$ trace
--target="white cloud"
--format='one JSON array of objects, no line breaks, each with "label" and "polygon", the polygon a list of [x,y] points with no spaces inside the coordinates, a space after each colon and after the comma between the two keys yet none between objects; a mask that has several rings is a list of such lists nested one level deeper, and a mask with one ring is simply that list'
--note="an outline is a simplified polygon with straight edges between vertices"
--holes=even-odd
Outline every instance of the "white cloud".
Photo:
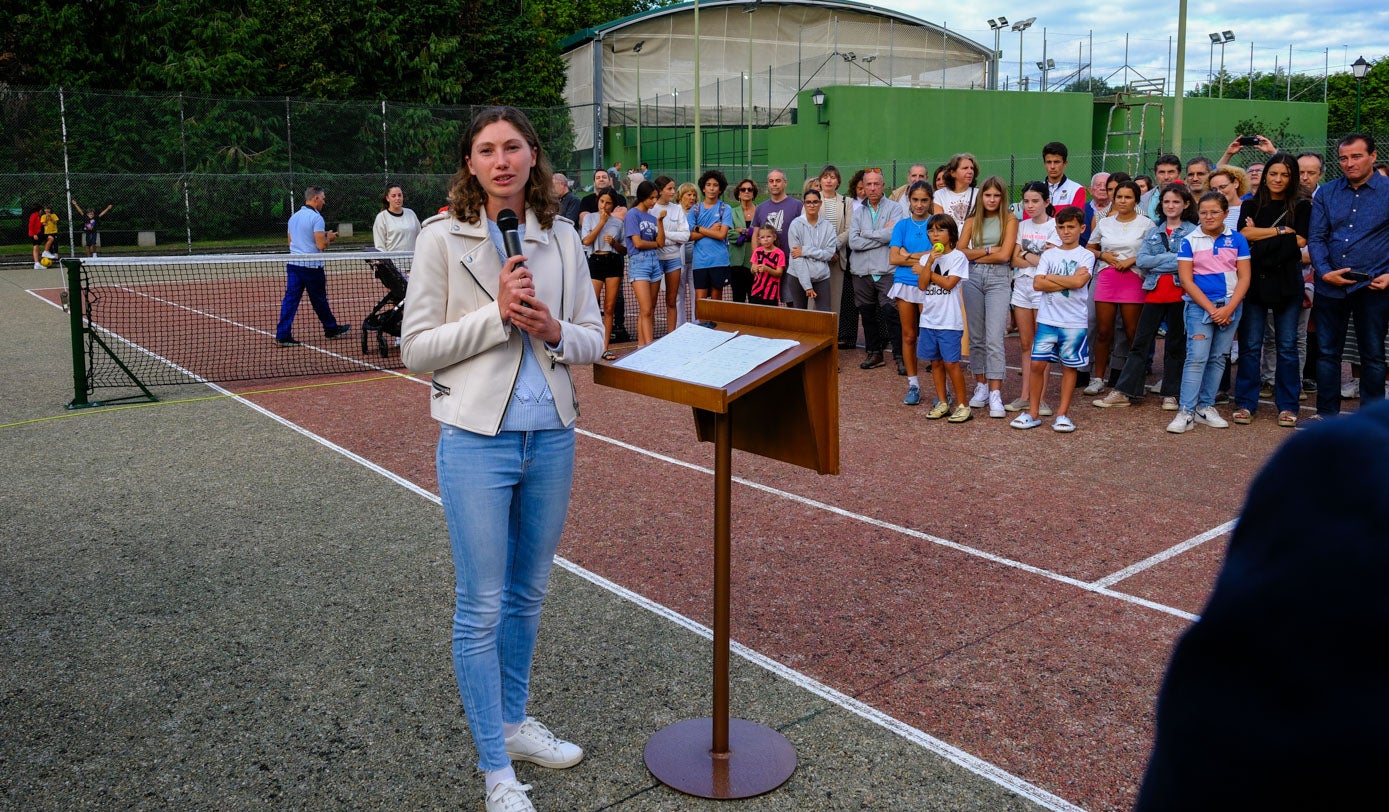
[{"label": "white cloud", "polygon": [[[1121,74],[1110,81],[1119,83],[1125,65],[1147,78],[1175,79],[1178,3],[1132,2],[1081,5],[1065,13],[1049,13],[1042,4],[1020,0],[985,0],[974,17],[959,18],[963,8],[918,0],[879,0],[871,4],[900,11],[939,25],[991,47],[995,37],[985,20],[1002,15],[1014,22],[1036,15],[1034,26],[1023,34],[1023,71],[1035,84],[1039,74],[1035,63],[1043,58],[1044,28],[1047,57],[1056,61],[1057,68],[1050,77],[1053,82],[1076,70],[1078,63],[1089,62],[1096,78]],[[1293,72],[1321,75],[1328,62],[1331,72],[1345,71],[1358,56],[1377,62],[1389,49],[1389,9],[1369,12],[1362,3],[1327,0],[1312,11],[1310,3],[1285,0],[1221,0],[1217,2],[1191,2],[1188,8],[1185,89],[1206,80],[1211,62],[1219,69],[1220,47],[1212,48],[1208,33],[1231,30],[1237,39],[1224,47],[1225,71],[1238,76],[1249,71],[1252,45],[1254,71],[1288,70],[1290,45]],[[1000,74],[1017,81],[1019,35],[1009,30],[1002,31]]]}]

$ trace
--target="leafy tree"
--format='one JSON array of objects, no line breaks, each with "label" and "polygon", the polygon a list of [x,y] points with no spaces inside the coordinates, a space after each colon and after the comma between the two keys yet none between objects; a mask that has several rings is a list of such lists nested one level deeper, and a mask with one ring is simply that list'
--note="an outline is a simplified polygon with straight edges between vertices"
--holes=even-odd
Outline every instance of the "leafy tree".
[{"label": "leafy tree", "polygon": [[1063,88],[1063,92],[1075,92],[1090,93],[1096,97],[1111,96],[1123,90],[1122,86],[1109,84],[1105,79],[1087,76],[1074,81]]}]

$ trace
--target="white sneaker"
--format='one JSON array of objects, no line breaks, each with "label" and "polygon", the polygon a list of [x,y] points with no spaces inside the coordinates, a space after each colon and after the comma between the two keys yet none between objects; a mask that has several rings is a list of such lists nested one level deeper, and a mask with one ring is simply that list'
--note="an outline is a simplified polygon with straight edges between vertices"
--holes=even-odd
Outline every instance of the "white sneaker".
[{"label": "white sneaker", "polygon": [[1093,396],[1101,394],[1105,388],[1105,384],[1103,378],[1099,377],[1092,377],[1091,381],[1083,390],[1083,394],[1087,396]]},{"label": "white sneaker", "polygon": [[1147,387],[1147,391],[1152,394],[1159,394],[1161,391],[1163,380],[1159,379],[1155,382]]},{"label": "white sneaker", "polygon": [[1194,419],[1190,412],[1180,411],[1167,426],[1166,431],[1170,433],[1184,433],[1194,428]]},{"label": "white sneaker", "polygon": [[1193,416],[1195,421],[1213,428],[1228,428],[1229,424],[1224,418],[1223,419],[1212,405],[1201,409],[1197,409]]},{"label": "white sneaker", "polygon": [[1345,399],[1358,399],[1360,396],[1360,384],[1358,380],[1353,380],[1342,386],[1340,396]]},{"label": "white sneaker", "polygon": [[1180,409],[1178,398],[1169,396],[1163,398],[1161,408],[1165,411],[1177,411]]},{"label": "white sneaker", "polygon": [[525,761],[549,768],[560,769],[571,767],[579,763],[583,757],[583,750],[576,745],[558,738],[533,717],[527,717],[515,734],[505,739],[507,756],[514,761]]},{"label": "white sneaker", "polygon": [[987,384],[981,382],[976,384],[973,395],[969,401],[969,406],[973,408],[981,408],[987,405],[989,400],[989,390]]},{"label": "white sneaker", "polygon": [[992,390],[989,394],[988,399],[989,417],[994,418],[1002,418],[1006,416],[1006,410],[1001,397],[1001,391],[997,390]]},{"label": "white sneaker", "polygon": [[526,793],[532,789],[531,785],[524,785],[513,779],[508,779],[498,784],[486,797],[486,812],[535,812],[535,808]]},{"label": "white sneaker", "polygon": [[38,262],[34,262],[33,268],[37,270],[43,270],[46,266]]}]

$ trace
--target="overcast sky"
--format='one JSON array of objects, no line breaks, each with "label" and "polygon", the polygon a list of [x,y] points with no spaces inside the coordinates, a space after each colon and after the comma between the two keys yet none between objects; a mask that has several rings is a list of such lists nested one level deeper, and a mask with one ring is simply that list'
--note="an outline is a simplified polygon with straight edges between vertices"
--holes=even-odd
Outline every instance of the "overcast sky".
[{"label": "overcast sky", "polygon": [[[1178,3],[1173,0],[1126,1],[1101,3],[1041,3],[1018,0],[987,0],[958,6],[924,0],[869,0],[869,4],[900,11],[946,27],[988,46],[995,40],[986,20],[1003,15],[1011,24],[1035,16],[1037,21],[1023,35],[1023,71],[1038,82],[1036,62],[1042,59],[1044,30],[1048,57],[1057,63],[1048,81],[1061,81],[1076,70],[1078,62],[1092,62],[1095,77],[1108,78],[1111,84],[1122,83],[1127,33],[1129,66],[1145,78],[1175,80]],[[1389,51],[1389,6],[1380,2],[1347,3],[1342,0],[1224,0],[1220,2],[1190,1],[1188,7],[1185,89],[1206,80],[1212,53],[1210,32],[1233,31],[1236,40],[1225,46],[1225,68],[1231,75],[1249,72],[1252,42],[1255,71],[1287,69],[1290,44],[1293,72],[1321,75],[1328,60],[1331,73],[1346,71],[1359,55],[1375,62]],[[1000,37],[1000,83],[1004,76],[1017,83],[1020,34],[1005,28]],[[959,16],[967,5],[979,10],[970,17]],[[1220,59],[1220,46],[1213,48],[1217,71]],[[1048,6],[1069,8],[1064,12],[1047,10]],[[1092,31],[1094,59],[1089,56]]]}]

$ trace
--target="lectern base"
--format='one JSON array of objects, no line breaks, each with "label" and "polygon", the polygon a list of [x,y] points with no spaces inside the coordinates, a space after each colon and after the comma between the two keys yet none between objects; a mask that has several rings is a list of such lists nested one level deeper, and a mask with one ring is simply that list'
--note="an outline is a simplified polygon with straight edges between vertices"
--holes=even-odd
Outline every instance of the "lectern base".
[{"label": "lectern base", "polygon": [[718,756],[712,753],[712,718],[702,718],[677,722],[651,735],[643,755],[648,770],[665,785],[689,795],[712,799],[735,799],[752,797],[771,791],[785,782],[793,773],[797,764],[795,749],[783,735],[768,727],[737,718],[729,720],[729,752]]}]

